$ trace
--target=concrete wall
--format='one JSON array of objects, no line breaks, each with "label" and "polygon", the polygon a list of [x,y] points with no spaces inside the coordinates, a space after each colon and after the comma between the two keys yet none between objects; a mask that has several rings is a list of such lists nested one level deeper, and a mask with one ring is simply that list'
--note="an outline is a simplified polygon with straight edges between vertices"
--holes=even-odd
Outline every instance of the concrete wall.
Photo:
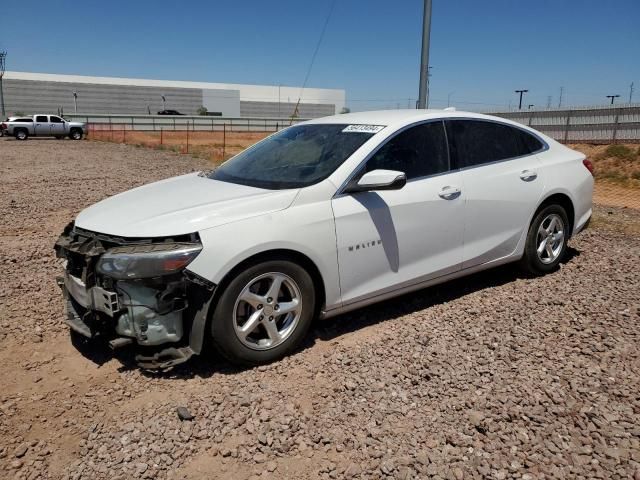
[{"label": "concrete wall", "polygon": [[38,113],[56,112],[61,106],[65,112],[74,113],[73,91],[77,92],[78,112],[107,113],[128,113],[147,114],[149,109],[153,114],[162,109],[161,95],[166,96],[166,109],[174,109],[186,114],[195,114],[198,108],[203,105],[202,89],[165,88],[153,87],[83,84],[75,83],[3,79],[6,111],[9,113],[19,111],[29,114]]},{"label": "concrete wall", "polygon": [[240,94],[238,90],[208,89],[202,89],[202,96],[203,99],[202,104],[209,112],[221,112],[223,116],[230,117],[240,117]]},{"label": "concrete wall", "polygon": [[78,92],[78,113],[132,114],[136,115],[147,114],[149,109],[153,114],[162,109],[161,95],[166,95],[166,109],[174,109],[186,114],[195,114],[200,105],[212,112],[220,112],[227,117],[249,116],[260,117],[276,117],[279,112],[286,118],[293,113],[297,99],[301,97],[298,117],[311,118],[333,114],[341,111],[345,104],[345,90],[336,89],[304,88],[280,85],[254,85],[164,80],[49,74],[7,71],[4,78],[6,110],[9,114],[16,111],[27,113],[56,112],[61,106],[65,113],[74,113],[72,91]]},{"label": "concrete wall", "polygon": [[[290,117],[295,110],[296,103],[280,102],[282,103],[274,102],[240,101],[240,115],[243,117],[256,117],[265,118]],[[321,104],[301,103],[298,107],[298,118],[314,118],[336,114],[335,104]]]}]

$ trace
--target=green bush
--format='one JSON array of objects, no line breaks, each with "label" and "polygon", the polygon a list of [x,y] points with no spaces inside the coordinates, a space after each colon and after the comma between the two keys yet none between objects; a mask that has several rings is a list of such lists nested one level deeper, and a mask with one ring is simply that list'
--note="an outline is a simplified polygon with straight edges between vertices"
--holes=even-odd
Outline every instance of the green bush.
[{"label": "green bush", "polygon": [[611,157],[623,159],[634,159],[635,155],[632,149],[624,145],[610,145],[605,149],[605,154],[607,157]]}]

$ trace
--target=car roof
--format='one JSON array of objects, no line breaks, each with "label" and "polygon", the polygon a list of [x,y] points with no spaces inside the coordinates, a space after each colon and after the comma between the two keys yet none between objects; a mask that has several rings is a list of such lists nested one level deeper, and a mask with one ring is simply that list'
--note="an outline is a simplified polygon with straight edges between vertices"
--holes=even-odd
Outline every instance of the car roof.
[{"label": "car roof", "polygon": [[366,111],[342,114],[318,118],[305,122],[310,124],[327,123],[380,125],[398,127],[424,120],[447,118],[474,118],[495,121],[512,125],[529,130],[527,127],[521,124],[504,118],[471,112],[464,111],[460,111],[453,109],[399,109],[393,110]]}]

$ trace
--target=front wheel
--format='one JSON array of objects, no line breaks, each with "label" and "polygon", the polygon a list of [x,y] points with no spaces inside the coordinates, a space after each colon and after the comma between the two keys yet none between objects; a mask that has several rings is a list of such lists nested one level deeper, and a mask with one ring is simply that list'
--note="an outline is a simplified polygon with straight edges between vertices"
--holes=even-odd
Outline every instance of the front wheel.
[{"label": "front wheel", "polygon": [[74,140],[81,140],[83,136],[83,134],[82,130],[78,129],[74,129],[72,130],[71,131],[69,137]]},{"label": "front wheel", "polygon": [[553,271],[563,259],[566,249],[569,232],[569,222],[565,209],[559,205],[549,205],[539,211],[532,222],[527,237],[524,254],[521,264],[525,271],[534,275],[541,275]]},{"label": "front wheel", "polygon": [[307,271],[297,264],[286,260],[272,260],[255,265],[236,275],[221,295],[211,320],[211,329],[213,344],[231,362],[244,365],[256,365],[268,363],[281,358],[299,345],[309,329],[315,310],[315,292],[313,282]]}]

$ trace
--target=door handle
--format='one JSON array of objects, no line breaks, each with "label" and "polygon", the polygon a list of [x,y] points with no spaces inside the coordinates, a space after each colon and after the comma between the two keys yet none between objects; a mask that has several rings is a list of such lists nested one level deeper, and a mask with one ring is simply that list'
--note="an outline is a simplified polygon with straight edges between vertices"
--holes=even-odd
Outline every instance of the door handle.
[{"label": "door handle", "polygon": [[442,188],[442,189],[438,194],[440,197],[446,200],[452,200],[459,197],[461,195],[461,191],[460,188],[452,186],[446,186]]},{"label": "door handle", "polygon": [[537,178],[537,174],[535,171],[531,170],[526,170],[526,169],[521,172],[520,177],[523,181],[532,181],[536,179]]}]

